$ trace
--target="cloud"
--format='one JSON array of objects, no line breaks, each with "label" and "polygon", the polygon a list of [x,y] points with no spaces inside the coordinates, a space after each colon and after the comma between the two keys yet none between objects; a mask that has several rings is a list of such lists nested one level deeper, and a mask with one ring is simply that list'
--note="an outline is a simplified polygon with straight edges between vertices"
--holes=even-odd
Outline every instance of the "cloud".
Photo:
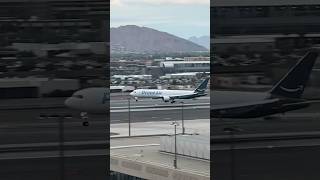
[{"label": "cloud", "polygon": [[111,5],[117,5],[115,6],[126,5],[208,5],[209,7],[210,3],[210,0],[111,0]]}]

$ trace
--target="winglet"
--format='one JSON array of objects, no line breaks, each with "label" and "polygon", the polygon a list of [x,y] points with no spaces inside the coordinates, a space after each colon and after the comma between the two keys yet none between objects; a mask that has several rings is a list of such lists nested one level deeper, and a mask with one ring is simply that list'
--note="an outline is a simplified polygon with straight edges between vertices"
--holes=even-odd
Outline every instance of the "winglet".
[{"label": "winglet", "polygon": [[307,82],[310,76],[313,67],[318,57],[319,57],[320,47],[314,47],[308,52],[307,52],[305,56],[299,60],[297,64],[289,70],[289,72],[271,89],[270,93],[273,95],[286,97],[291,98],[300,98],[302,95]]}]

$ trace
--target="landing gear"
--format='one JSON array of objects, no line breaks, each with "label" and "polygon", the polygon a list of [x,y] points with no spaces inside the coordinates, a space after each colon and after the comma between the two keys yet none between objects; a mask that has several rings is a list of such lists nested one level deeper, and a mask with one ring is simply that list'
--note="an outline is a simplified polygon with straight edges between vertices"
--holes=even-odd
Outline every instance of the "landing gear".
[{"label": "landing gear", "polygon": [[176,102],[177,101],[172,100],[171,102],[172,104]]},{"label": "landing gear", "polygon": [[89,124],[87,112],[81,112],[80,114],[80,118],[83,120],[82,125],[85,126],[89,126]]},{"label": "landing gear", "polygon": [[135,101],[137,102],[138,101],[138,97],[135,97]]},{"label": "landing gear", "polygon": [[89,122],[87,121],[85,121],[81,123],[83,124],[81,125],[85,126],[89,126]]}]

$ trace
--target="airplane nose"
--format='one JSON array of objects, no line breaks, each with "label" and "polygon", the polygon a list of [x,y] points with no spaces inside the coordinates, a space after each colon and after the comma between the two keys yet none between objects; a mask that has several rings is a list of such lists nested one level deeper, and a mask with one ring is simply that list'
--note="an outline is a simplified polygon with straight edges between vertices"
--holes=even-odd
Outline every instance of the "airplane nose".
[{"label": "airplane nose", "polygon": [[64,101],[64,105],[68,107],[70,107],[70,98],[68,98]]}]

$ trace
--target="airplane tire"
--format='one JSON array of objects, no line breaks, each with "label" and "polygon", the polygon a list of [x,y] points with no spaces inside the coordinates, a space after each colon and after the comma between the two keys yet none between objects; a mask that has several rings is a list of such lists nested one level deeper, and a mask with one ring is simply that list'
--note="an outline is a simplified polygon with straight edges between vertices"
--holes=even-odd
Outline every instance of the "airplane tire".
[{"label": "airplane tire", "polygon": [[85,126],[89,126],[89,122],[87,121],[85,121],[81,123],[83,124],[81,125]]}]

